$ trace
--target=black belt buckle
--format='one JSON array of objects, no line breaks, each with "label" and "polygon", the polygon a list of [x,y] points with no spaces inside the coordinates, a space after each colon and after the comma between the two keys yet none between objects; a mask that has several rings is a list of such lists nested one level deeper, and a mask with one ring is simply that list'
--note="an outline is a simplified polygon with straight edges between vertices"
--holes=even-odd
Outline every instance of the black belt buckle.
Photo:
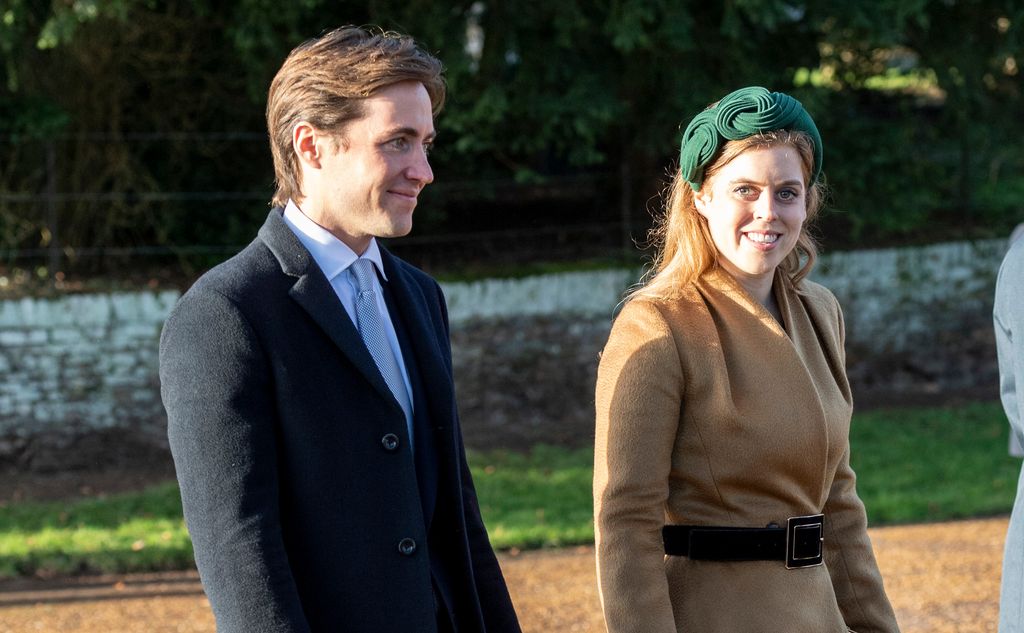
[{"label": "black belt buckle", "polygon": [[787,520],[786,537],[786,569],[793,569],[821,565],[823,564],[823,514],[806,516],[792,517]]}]

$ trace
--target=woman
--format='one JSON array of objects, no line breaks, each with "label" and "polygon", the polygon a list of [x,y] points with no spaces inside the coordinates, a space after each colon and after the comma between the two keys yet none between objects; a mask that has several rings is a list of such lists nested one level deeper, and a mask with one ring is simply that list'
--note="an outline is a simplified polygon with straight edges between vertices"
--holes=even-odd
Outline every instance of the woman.
[{"label": "woman", "polygon": [[848,432],[852,407],[845,367],[843,320],[838,303],[828,290],[805,279],[816,259],[815,244],[804,228],[821,206],[822,141],[810,116],[794,98],[753,86],[736,91],[695,117],[684,133],[680,164],[657,235],[660,249],[647,282],[632,293],[614,325],[600,363],[596,393],[595,508],[598,578],[608,629],[611,633],[689,631],[817,633],[899,631],[866,534],[866,517],[849,463]]}]

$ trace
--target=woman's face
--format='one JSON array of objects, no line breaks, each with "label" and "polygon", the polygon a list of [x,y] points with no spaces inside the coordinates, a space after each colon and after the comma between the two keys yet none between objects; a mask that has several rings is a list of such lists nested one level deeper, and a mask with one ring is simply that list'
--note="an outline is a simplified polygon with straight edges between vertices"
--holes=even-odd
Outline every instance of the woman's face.
[{"label": "woman's face", "polygon": [[694,199],[697,210],[707,219],[711,235],[725,269],[739,280],[763,281],[772,277],[776,268],[795,247],[807,214],[806,186],[804,172],[798,151],[789,144],[762,149],[747,150],[729,162],[707,181]]}]

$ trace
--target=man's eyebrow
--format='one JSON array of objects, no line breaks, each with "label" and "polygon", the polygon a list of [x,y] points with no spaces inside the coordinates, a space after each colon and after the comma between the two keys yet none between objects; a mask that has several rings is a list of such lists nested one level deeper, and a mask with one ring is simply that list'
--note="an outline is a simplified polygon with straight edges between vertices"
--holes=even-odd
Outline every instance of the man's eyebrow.
[{"label": "man's eyebrow", "polygon": [[[418,130],[412,127],[404,126],[400,126],[388,130],[382,135],[387,137],[400,136],[419,137],[420,134]],[[436,131],[432,131],[423,138],[426,140],[431,140],[435,139],[437,135]]]}]

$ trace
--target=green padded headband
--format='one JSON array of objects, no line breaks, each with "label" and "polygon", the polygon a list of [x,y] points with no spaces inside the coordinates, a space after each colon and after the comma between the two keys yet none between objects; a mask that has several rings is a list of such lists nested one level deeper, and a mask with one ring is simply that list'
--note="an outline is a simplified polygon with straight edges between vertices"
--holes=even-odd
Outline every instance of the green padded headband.
[{"label": "green padded headband", "polygon": [[815,123],[799,101],[783,93],[769,91],[762,87],[753,86],[736,90],[694,117],[684,132],[680,148],[680,169],[683,177],[695,192],[699,190],[703,181],[705,168],[716,156],[726,141],[743,139],[761,132],[786,129],[805,132],[812,138],[814,147],[814,165],[809,184],[813,184],[821,174],[823,153],[821,137]]}]

